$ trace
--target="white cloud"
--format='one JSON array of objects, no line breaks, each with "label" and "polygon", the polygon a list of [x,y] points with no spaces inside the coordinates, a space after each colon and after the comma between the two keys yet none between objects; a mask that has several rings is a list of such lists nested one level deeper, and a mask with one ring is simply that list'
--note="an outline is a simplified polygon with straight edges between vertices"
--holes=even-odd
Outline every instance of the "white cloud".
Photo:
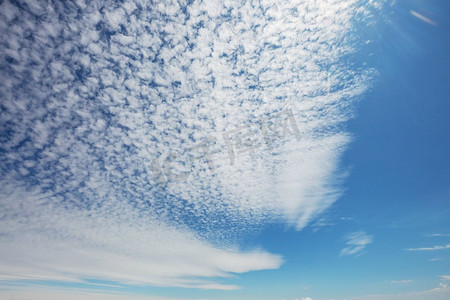
[{"label": "white cloud", "polygon": [[413,10],[410,10],[410,13],[417,18],[429,24],[436,26],[437,24],[437,23],[428,18],[417,12]]},{"label": "white cloud", "polygon": [[450,275],[441,275],[441,279],[446,280],[450,280]]},{"label": "white cloud", "polygon": [[340,251],[340,255],[360,255],[365,248],[368,244],[372,243],[373,239],[373,236],[369,235],[366,232],[362,231],[358,231],[360,232],[355,232],[350,234],[345,237],[346,241],[346,247],[345,247]]},{"label": "white cloud", "polygon": [[111,202],[106,212],[93,209],[85,211],[74,208],[52,207],[44,206],[48,198],[19,191],[17,186],[9,196],[10,201],[5,202],[7,212],[21,213],[12,219],[8,218],[2,222],[6,227],[2,230],[0,256],[9,259],[0,261],[0,280],[39,279],[82,282],[87,277],[128,284],[145,284],[165,286],[178,286],[230,290],[238,287],[200,278],[228,277],[235,273],[278,268],[282,262],[281,257],[261,251],[242,252],[235,249],[220,249],[195,236],[191,231],[173,227],[149,215],[143,217],[136,213],[128,203]]},{"label": "white cloud", "polygon": [[412,283],[415,281],[411,280],[392,280],[391,283],[396,284],[407,284]]},{"label": "white cloud", "polygon": [[0,297],[5,300],[27,300],[31,299],[36,300],[127,300],[131,299],[144,300],[183,300],[180,298],[170,298],[154,296],[143,296],[134,294],[118,293],[111,293],[113,292],[103,293],[94,291],[66,288],[66,289],[38,287],[34,287],[22,286],[20,290],[4,288],[0,289]]},{"label": "white cloud", "polygon": [[445,245],[441,246],[439,245],[431,247],[412,248],[408,248],[404,250],[408,251],[433,251],[437,250],[450,249],[450,244]]},{"label": "white cloud", "polygon": [[[339,59],[356,51],[348,35],[353,27],[351,20],[366,13],[355,0],[333,1],[261,1],[264,11],[246,1],[206,2],[195,1],[185,9],[182,2],[165,0],[144,4],[128,0],[122,5],[101,6],[97,1],[54,7],[31,1],[24,10],[5,0],[0,4],[1,58],[7,67],[2,69],[0,84],[2,95],[2,129],[9,134],[1,141],[5,159],[0,162],[0,275],[4,279],[43,279],[75,281],[92,277],[126,283],[222,289],[238,288],[213,279],[250,271],[278,268],[283,261],[279,256],[260,250],[243,252],[233,239],[246,229],[270,222],[284,221],[300,230],[328,208],[340,195],[339,183],[344,176],[338,167],[340,157],[352,137],[341,129],[341,124],[352,117],[351,103],[370,86],[371,70],[350,68]],[[255,125],[267,115],[288,108],[292,108],[300,133],[300,142],[290,135],[274,144],[272,149],[258,148],[254,161],[246,151],[237,155],[235,165],[230,164],[229,154],[223,143],[219,145],[222,152],[214,156],[215,171],[210,173],[203,159],[189,166],[188,150],[211,135],[221,140],[223,133],[242,125]],[[184,181],[162,180],[167,172],[159,177],[157,166],[171,153],[176,155],[171,171],[180,173],[190,169],[189,177]],[[353,244],[341,254],[357,254],[367,244]]]}]

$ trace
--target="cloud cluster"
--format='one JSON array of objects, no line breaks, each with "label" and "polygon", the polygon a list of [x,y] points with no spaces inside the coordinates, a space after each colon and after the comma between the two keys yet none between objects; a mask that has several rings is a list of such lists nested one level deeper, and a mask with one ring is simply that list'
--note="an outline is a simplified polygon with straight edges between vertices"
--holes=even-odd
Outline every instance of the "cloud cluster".
[{"label": "cloud cluster", "polygon": [[[199,1],[82,1],[62,2],[5,0],[0,5],[0,81],[1,113],[0,211],[0,276],[4,279],[31,279],[80,280],[84,278],[98,278],[130,283],[228,289],[237,287],[208,281],[208,277],[226,277],[236,273],[280,267],[281,257],[259,250],[243,251],[231,242],[243,229],[269,222],[285,222],[300,229],[331,205],[340,195],[338,165],[340,155],[351,138],[340,127],[352,114],[350,104],[368,87],[371,71],[346,65],[344,58],[356,51],[352,31],[354,20],[367,23],[367,12],[376,5],[363,7],[358,1]],[[253,156],[248,149],[236,149],[235,164],[230,164],[230,152],[223,140],[224,133],[240,128],[252,128],[240,146],[248,146],[248,136],[262,140],[260,122],[288,109],[293,112],[302,140],[285,133],[269,147],[263,142]],[[207,147],[217,147],[212,173],[198,145],[210,137],[216,140]],[[173,180],[173,174],[190,174],[185,180]],[[359,245],[354,246],[343,254],[357,253]],[[272,124],[271,131],[285,127]]]}]

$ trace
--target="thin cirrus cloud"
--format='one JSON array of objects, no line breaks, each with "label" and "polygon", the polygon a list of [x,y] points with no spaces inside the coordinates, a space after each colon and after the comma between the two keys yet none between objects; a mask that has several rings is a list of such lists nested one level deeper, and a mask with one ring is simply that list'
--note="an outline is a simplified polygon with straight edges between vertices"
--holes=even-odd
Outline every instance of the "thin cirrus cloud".
[{"label": "thin cirrus cloud", "polygon": [[[373,70],[349,68],[340,58],[356,52],[356,37],[352,34],[353,20],[370,23],[370,5],[362,10],[358,1],[331,1],[262,1],[258,7],[244,1],[166,1],[142,3],[138,1],[113,2],[103,5],[96,1],[59,2],[29,1],[20,4],[4,1],[0,4],[1,50],[2,138],[1,151],[5,158],[0,161],[0,276],[2,280],[33,279],[75,281],[91,278],[129,284],[143,284],[211,289],[238,289],[222,282],[234,274],[280,267],[283,257],[259,249],[243,251],[235,241],[244,228],[252,228],[273,222],[285,222],[300,230],[329,207],[340,196],[338,161],[351,137],[339,126],[352,116],[351,103],[369,87]],[[274,114],[292,110],[301,140],[289,134],[269,147],[262,143],[253,157],[248,152],[236,153],[234,165],[222,141],[223,133],[242,126],[251,127]],[[213,172],[204,157],[190,164],[190,150],[209,137],[215,138],[220,153],[215,154]],[[363,243],[350,242],[342,254],[357,254],[372,240],[363,235]],[[174,180],[170,173],[159,174],[158,167],[169,163],[173,174],[189,174],[182,180]],[[379,7],[379,2],[373,1],[373,8]]]},{"label": "thin cirrus cloud", "polygon": [[448,245],[438,245],[430,247],[411,248],[404,249],[407,251],[434,251],[439,250],[450,249],[450,244],[446,244]]},{"label": "thin cirrus cloud", "polygon": [[366,247],[368,245],[373,242],[373,236],[370,235],[363,231],[359,231],[350,234],[345,237],[346,242],[346,246],[340,251],[340,256],[347,255],[361,255]]},{"label": "thin cirrus cloud", "polygon": [[427,237],[450,237],[450,234],[435,233],[433,234],[427,235]]},{"label": "thin cirrus cloud", "polygon": [[391,283],[394,284],[407,284],[412,283],[415,281],[411,280],[392,280]]},{"label": "thin cirrus cloud", "polygon": [[410,10],[410,14],[419,19],[431,25],[435,26],[439,25],[437,23],[421,14],[413,10]]}]

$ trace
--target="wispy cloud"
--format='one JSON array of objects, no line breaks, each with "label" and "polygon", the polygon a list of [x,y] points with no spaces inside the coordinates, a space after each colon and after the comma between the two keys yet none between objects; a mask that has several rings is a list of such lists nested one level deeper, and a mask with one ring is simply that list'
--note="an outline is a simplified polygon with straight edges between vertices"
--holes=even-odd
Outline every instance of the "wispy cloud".
[{"label": "wispy cloud", "polygon": [[372,243],[373,239],[373,236],[369,235],[366,232],[362,231],[358,231],[360,232],[355,232],[346,236],[345,238],[346,240],[346,246],[340,251],[340,255],[358,255],[362,254],[362,252],[368,244]]},{"label": "wispy cloud", "polygon": [[450,280],[450,275],[441,275],[441,279],[446,280]]},{"label": "wispy cloud", "polygon": [[415,281],[411,280],[392,280],[391,283],[396,284],[407,284],[412,283]]},{"label": "wispy cloud", "polygon": [[411,15],[412,15],[417,18],[425,22],[434,26],[438,25],[437,24],[437,23],[428,18],[417,12],[413,10],[410,10]]},{"label": "wispy cloud", "polygon": [[450,244],[445,245],[441,246],[439,245],[430,247],[412,248],[408,248],[404,250],[408,251],[433,251],[437,250],[450,249]]},{"label": "wispy cloud", "polygon": [[[281,257],[261,251],[242,252],[237,249],[225,248],[221,249],[195,236],[192,231],[167,224],[149,215],[143,217],[138,214],[129,203],[110,201],[107,212],[95,209],[85,210],[67,210],[61,206],[52,207],[46,206],[47,197],[20,190],[16,187],[8,196],[4,207],[7,212],[17,211],[15,207],[21,207],[21,217],[18,223],[18,216],[2,221],[7,226],[3,230],[2,243],[0,257],[7,258],[0,261],[0,280],[36,280],[41,279],[50,280],[80,282],[85,278],[94,278],[127,284],[144,284],[164,286],[194,287],[204,289],[212,289],[233,290],[239,287],[201,278],[221,278],[248,271],[278,268],[282,262]],[[27,260],[26,267],[21,261]]]},{"label": "wispy cloud", "polygon": [[427,235],[427,237],[450,237],[450,234],[435,233],[433,234]]},{"label": "wispy cloud", "polygon": [[436,261],[441,261],[444,259],[440,258],[431,258],[433,259],[428,259],[428,261],[433,261],[431,262]]}]

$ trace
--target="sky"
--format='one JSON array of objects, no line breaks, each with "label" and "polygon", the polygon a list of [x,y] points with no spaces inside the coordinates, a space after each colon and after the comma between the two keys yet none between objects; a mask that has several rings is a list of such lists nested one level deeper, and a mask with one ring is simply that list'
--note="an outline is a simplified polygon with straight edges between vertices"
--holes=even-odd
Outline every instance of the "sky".
[{"label": "sky", "polygon": [[375,0],[185,1],[7,1],[0,2],[0,299],[266,299],[289,300],[450,299],[450,25],[448,0]]}]

